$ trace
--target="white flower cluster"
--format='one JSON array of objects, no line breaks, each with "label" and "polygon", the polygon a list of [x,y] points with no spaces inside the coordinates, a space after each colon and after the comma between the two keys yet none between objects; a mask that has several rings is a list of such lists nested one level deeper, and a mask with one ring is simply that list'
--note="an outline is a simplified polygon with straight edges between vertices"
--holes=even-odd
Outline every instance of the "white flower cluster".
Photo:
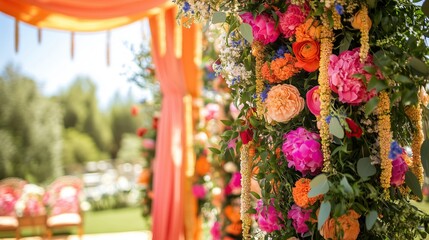
[{"label": "white flower cluster", "polygon": [[212,13],[212,11],[216,11],[216,1],[204,0],[190,0],[186,1],[182,0],[173,0],[173,2],[179,6],[180,10],[178,17],[184,17],[191,18],[193,21],[198,22],[206,22],[210,20]]},{"label": "white flower cluster", "polygon": [[234,36],[232,32],[231,35],[228,39],[228,45],[226,42],[226,33],[224,33],[219,37],[220,41],[218,43],[221,47],[217,47],[220,51],[219,55],[220,63],[216,62],[213,64],[213,68],[216,73],[221,75],[226,81],[229,87],[230,87],[238,83],[243,84],[249,83],[249,80],[252,75],[252,71],[247,70],[244,65],[240,59],[242,55],[243,49],[249,44],[242,39],[238,40],[234,40]]}]

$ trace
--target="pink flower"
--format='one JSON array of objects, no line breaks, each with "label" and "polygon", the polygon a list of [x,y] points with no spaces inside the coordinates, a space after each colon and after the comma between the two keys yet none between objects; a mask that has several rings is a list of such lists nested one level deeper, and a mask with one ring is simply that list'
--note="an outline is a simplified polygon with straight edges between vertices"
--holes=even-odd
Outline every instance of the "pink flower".
[{"label": "pink flower", "polygon": [[309,231],[309,227],[307,226],[306,222],[310,219],[311,209],[306,210],[299,207],[298,205],[294,204],[291,208],[288,213],[288,219],[292,219],[292,224],[296,231],[296,232],[301,234],[302,235]]},{"label": "pink flower", "polygon": [[234,172],[232,175],[231,179],[230,180],[229,185],[230,185],[232,189],[239,188],[241,188],[241,173],[239,172]]},{"label": "pink flower", "polygon": [[245,145],[246,144],[252,140],[253,138],[253,130],[250,128],[246,129],[248,130],[243,131],[242,130],[239,134],[243,144]]},{"label": "pink flower", "polygon": [[151,139],[146,138],[142,140],[142,147],[147,150],[151,150],[155,149],[156,144],[154,140],[152,139]]},{"label": "pink flower", "polygon": [[0,216],[5,216],[14,215],[15,211],[15,204],[17,201],[19,196],[18,196],[15,194],[13,189],[9,188],[2,188],[4,189],[0,189]]},{"label": "pink flower", "polygon": [[283,136],[284,142],[282,148],[282,150],[285,155],[288,162],[288,168],[294,167],[297,171],[301,172],[303,176],[309,174],[314,175],[320,172],[323,165],[323,157],[321,149],[320,138],[319,134],[314,133],[307,130],[304,128],[300,127],[295,130],[289,132]]},{"label": "pink flower", "polygon": [[[357,105],[363,102],[365,102],[372,98],[376,93],[375,89],[368,91],[366,85],[372,76],[364,70],[364,66],[375,66],[371,55],[369,55],[364,63],[360,63],[359,48],[355,48],[355,49],[342,52],[339,56],[331,55],[329,67],[328,71],[331,90],[339,94],[339,100],[344,103],[348,103],[353,105]],[[355,74],[360,74],[366,78],[366,82],[359,78],[354,77]],[[382,79],[381,73],[377,72],[377,77]]]},{"label": "pink flower", "polygon": [[221,226],[219,222],[217,220],[213,225],[211,229],[210,228],[210,233],[212,237],[212,240],[221,240]]},{"label": "pink flower", "polygon": [[278,230],[280,230],[283,226],[279,220],[283,220],[283,218],[280,211],[279,212],[275,209],[274,204],[274,199],[270,200],[269,206],[264,206],[264,202],[260,199],[257,203],[256,210],[257,212],[255,216],[256,220],[258,223],[260,229],[268,233]]},{"label": "pink flower", "polygon": [[197,185],[193,185],[192,190],[193,193],[196,198],[200,199],[204,199],[207,193],[207,192],[206,188],[202,185],[196,184]]},{"label": "pink flower", "polygon": [[308,14],[308,10],[306,8],[305,13],[303,10],[300,6],[296,5],[290,5],[285,13],[278,13],[279,17],[280,15],[279,24],[280,31],[284,36],[285,38],[289,38],[293,36],[295,33],[295,29],[299,26],[304,23]]},{"label": "pink flower", "polygon": [[320,114],[320,101],[319,86],[315,86],[306,93],[306,104],[311,113],[315,115],[315,116],[319,116]]},{"label": "pink flower", "polygon": [[205,120],[208,121],[210,120],[219,118],[220,106],[218,104],[210,103],[206,105],[204,109]]},{"label": "pink flower", "polygon": [[404,154],[398,155],[398,157],[396,159],[392,160],[392,175],[390,181],[391,185],[395,187],[399,186],[403,184],[405,180],[405,174],[408,170],[408,166],[406,163],[404,158],[407,158],[406,153],[402,153]]},{"label": "pink flower", "polygon": [[252,31],[254,39],[264,44],[268,44],[273,42],[276,41],[280,33],[277,27],[275,22],[270,16],[266,14],[262,14],[258,15],[254,18],[252,13],[248,12],[245,13],[240,15],[241,19],[242,17],[243,22],[248,24],[252,27]]}]

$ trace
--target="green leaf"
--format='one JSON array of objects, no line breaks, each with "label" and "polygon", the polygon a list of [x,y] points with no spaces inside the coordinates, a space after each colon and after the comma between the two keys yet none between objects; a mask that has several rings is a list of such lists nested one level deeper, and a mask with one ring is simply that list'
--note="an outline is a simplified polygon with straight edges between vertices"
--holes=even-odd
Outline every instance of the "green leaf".
[{"label": "green leaf", "polygon": [[336,117],[332,117],[329,124],[329,130],[331,134],[341,139],[345,138],[344,137],[344,130],[340,123],[339,119]]},{"label": "green leaf", "polygon": [[211,147],[211,148],[208,149],[213,152],[215,154],[220,154],[221,152],[219,149]]},{"label": "green leaf", "polygon": [[349,49],[351,42],[353,38],[351,34],[348,32],[347,31],[344,37],[341,41],[339,47],[339,49],[340,53]]},{"label": "green leaf", "polygon": [[319,231],[325,222],[329,217],[331,210],[331,205],[329,201],[323,201],[321,204],[318,217],[318,229]]},{"label": "green leaf", "polygon": [[310,191],[308,194],[308,197],[313,197],[318,196],[318,195],[327,193],[329,190],[329,182],[326,175],[322,173],[323,174],[320,174],[313,179],[311,180],[310,185],[311,190]]},{"label": "green leaf", "polygon": [[[410,66],[417,71],[423,74],[424,75],[428,75],[429,73],[429,67],[421,60],[415,57],[411,57],[408,62],[409,67]],[[425,2],[428,2],[429,0],[428,1]],[[429,9],[429,6],[428,7]]]},{"label": "green leaf", "polygon": [[393,80],[395,80],[395,81],[400,83],[407,84],[413,83],[413,81],[411,80],[406,76],[400,74],[396,74],[398,75],[393,76]]},{"label": "green leaf", "polygon": [[366,215],[365,220],[366,227],[368,231],[371,230],[375,223],[378,217],[378,215],[377,211],[373,210],[372,210]]},{"label": "green leaf", "polygon": [[228,120],[221,120],[222,123],[227,126],[231,126],[233,122],[234,121]]},{"label": "green leaf", "polygon": [[373,97],[372,99],[368,101],[365,105],[365,115],[367,116],[369,115],[374,111],[378,104],[379,100],[379,98],[377,97]]},{"label": "green leaf", "polygon": [[259,126],[260,122],[261,121],[259,121],[253,116],[249,118],[250,122],[253,127],[255,127]]},{"label": "green leaf", "polygon": [[402,92],[401,100],[402,104],[406,106],[411,105],[417,104],[418,100],[417,91],[415,88],[406,88],[408,89],[404,89]]},{"label": "green leaf", "polygon": [[371,163],[371,162],[370,158],[366,157],[367,158],[362,158],[358,160],[357,166],[357,170],[358,174],[361,178],[365,180],[369,177],[374,175],[376,173],[376,169]]},{"label": "green leaf", "polygon": [[429,177],[429,139],[425,139],[421,147],[421,160],[424,170],[426,177]]},{"label": "green leaf", "polygon": [[405,175],[405,182],[406,184],[416,196],[420,198],[421,201],[422,197],[423,199],[421,186],[417,178],[411,171],[407,171]]},{"label": "green leaf", "polygon": [[363,67],[365,71],[371,74],[375,74],[377,70],[375,70],[377,69],[373,66],[367,65],[369,66],[365,66]]},{"label": "green leaf", "polygon": [[377,4],[377,1],[375,0],[367,0],[368,7],[371,8],[375,8]]},{"label": "green leaf", "polygon": [[[384,51],[380,50],[374,54],[374,63],[379,67],[381,67],[389,65],[392,61],[390,57],[386,55]],[[383,20],[385,19],[384,17]],[[383,22],[382,25],[383,27]]]},{"label": "green leaf", "polygon": [[217,11],[219,12],[215,12],[213,13],[212,22],[214,24],[221,23],[225,22],[226,18],[226,14],[225,12],[221,12]]},{"label": "green leaf", "polygon": [[423,3],[422,8],[422,10],[424,14],[428,17],[429,17],[429,0],[427,0]]},{"label": "green leaf", "polygon": [[255,209],[251,208],[250,208],[245,212],[251,214],[256,214],[257,213]]},{"label": "green leaf", "polygon": [[341,185],[343,186],[346,193],[351,193],[352,195],[353,191],[353,190],[346,177],[344,176],[340,182]]},{"label": "green leaf", "polygon": [[388,83],[387,85],[386,81],[380,80],[378,79],[374,76],[372,76],[368,84],[368,90],[375,88],[377,92],[378,92],[387,88],[388,88]]},{"label": "green leaf", "polygon": [[248,24],[247,23],[243,23],[239,26],[239,30],[242,36],[251,44],[253,41],[252,27]]},{"label": "green leaf", "polygon": [[259,199],[261,198],[259,194],[253,191],[249,192],[252,194],[254,198]]}]

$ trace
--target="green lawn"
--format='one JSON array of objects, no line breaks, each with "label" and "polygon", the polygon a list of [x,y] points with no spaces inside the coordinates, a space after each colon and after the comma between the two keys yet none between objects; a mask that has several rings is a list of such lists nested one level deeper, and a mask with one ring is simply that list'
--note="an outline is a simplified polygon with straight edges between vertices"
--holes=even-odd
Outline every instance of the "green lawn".
[{"label": "green lawn", "polygon": [[[84,216],[84,234],[107,233],[118,232],[139,231],[150,230],[150,226],[148,220],[144,220],[141,215],[141,211],[140,208],[119,208],[121,209],[116,209],[100,211],[94,211],[86,212]],[[29,236],[38,235],[42,234],[41,229],[25,229],[21,232],[23,236]],[[68,229],[62,229],[58,231],[54,231],[56,235],[71,234],[76,234],[76,228],[72,228]],[[11,233],[0,232],[0,238],[9,237],[13,237],[15,236]]]}]

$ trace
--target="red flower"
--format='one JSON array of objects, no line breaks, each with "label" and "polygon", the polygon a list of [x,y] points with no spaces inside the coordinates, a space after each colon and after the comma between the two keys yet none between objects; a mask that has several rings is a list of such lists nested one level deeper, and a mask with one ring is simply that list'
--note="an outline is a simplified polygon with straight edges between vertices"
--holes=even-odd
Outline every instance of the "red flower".
[{"label": "red flower", "polygon": [[157,117],[153,117],[152,126],[153,129],[156,130],[157,130],[159,118]]},{"label": "red flower", "polygon": [[140,137],[142,137],[146,134],[147,130],[146,128],[140,127],[142,128],[138,128],[136,132],[136,134]]},{"label": "red flower", "polygon": [[133,116],[137,116],[139,113],[139,107],[135,105],[134,104],[131,108],[131,115]]},{"label": "red flower", "polygon": [[250,129],[244,130],[246,131],[242,131],[239,133],[243,144],[247,144],[249,142],[253,139],[253,133],[252,129],[248,128]]},{"label": "red flower", "polygon": [[348,138],[354,137],[359,138],[361,137],[363,132],[359,125],[355,123],[352,119],[348,118],[345,119],[351,131],[347,131],[346,129],[345,133]]}]

